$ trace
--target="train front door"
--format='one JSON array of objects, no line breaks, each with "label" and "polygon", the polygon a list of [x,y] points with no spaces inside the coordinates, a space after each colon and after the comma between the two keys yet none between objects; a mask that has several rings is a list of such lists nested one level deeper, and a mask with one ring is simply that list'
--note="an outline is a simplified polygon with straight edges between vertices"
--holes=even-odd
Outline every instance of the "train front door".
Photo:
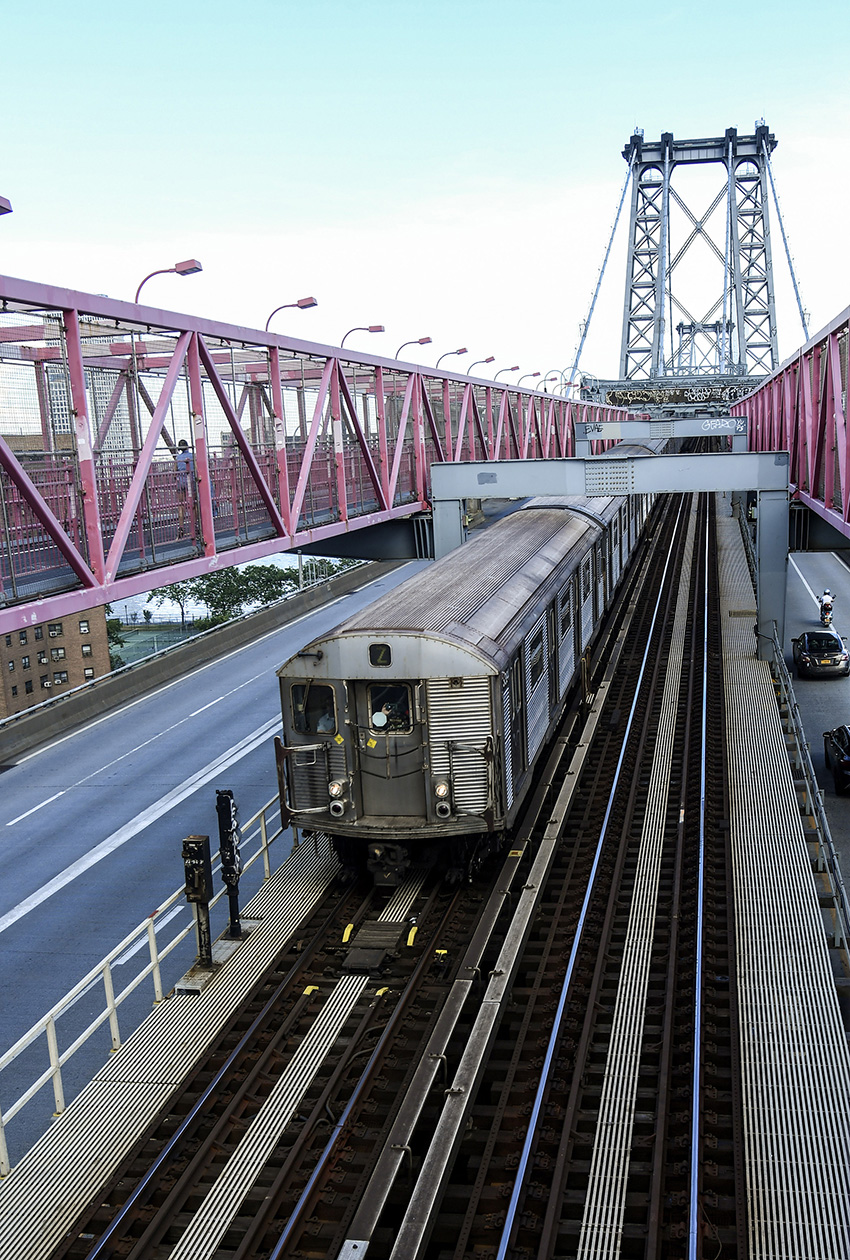
[{"label": "train front door", "polygon": [[380,816],[426,817],[423,734],[421,724],[416,720],[415,683],[388,680],[384,682],[355,682],[362,803],[363,815]]}]

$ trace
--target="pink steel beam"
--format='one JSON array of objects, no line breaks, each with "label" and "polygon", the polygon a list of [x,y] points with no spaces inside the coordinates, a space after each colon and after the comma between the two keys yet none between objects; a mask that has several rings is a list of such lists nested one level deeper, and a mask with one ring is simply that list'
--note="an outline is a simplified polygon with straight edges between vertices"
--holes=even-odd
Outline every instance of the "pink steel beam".
[{"label": "pink steel beam", "polygon": [[106,562],[105,581],[112,582],[117,574],[150,469],[166,415],[185,359],[191,334],[183,333],[178,341],[170,367],[130,484]]},{"label": "pink steel beam", "polygon": [[850,379],[847,342],[850,337],[850,307],[805,344],[755,390],[731,406],[732,414],[749,416],[749,448],[759,451],[788,450],[790,455],[790,475],[793,497],[804,503],[850,539],[850,431],[842,382]]},{"label": "pink steel beam", "polygon": [[78,313],[74,310],[65,310],[63,314],[77,455],[83,498],[83,511],[90,567],[99,583],[105,580],[104,548],[98,501],[97,484],[88,414],[85,375],[83,366]]}]

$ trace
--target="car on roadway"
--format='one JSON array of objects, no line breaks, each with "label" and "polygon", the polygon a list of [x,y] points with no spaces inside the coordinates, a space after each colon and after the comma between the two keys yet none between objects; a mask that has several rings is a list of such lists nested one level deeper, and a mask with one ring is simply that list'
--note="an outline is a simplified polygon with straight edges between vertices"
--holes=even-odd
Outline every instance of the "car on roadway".
[{"label": "car on roadway", "polygon": [[850,726],[844,725],[823,733],[825,762],[827,769],[832,771],[836,794],[842,795],[850,789]]},{"label": "car on roadway", "polygon": [[844,639],[831,629],[821,629],[805,632],[792,640],[793,657],[798,677],[816,677],[847,676],[850,672],[850,656]]}]

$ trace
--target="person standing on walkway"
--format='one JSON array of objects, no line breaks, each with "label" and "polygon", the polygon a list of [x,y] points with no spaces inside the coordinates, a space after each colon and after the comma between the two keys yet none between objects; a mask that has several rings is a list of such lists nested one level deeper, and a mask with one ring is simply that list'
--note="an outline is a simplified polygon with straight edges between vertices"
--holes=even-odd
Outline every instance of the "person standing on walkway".
[{"label": "person standing on walkway", "polygon": [[178,517],[178,533],[180,537],[184,536],[186,519],[186,507],[190,492],[191,480],[194,476],[194,457],[188,443],[185,439],[181,439],[178,443],[176,455]]}]

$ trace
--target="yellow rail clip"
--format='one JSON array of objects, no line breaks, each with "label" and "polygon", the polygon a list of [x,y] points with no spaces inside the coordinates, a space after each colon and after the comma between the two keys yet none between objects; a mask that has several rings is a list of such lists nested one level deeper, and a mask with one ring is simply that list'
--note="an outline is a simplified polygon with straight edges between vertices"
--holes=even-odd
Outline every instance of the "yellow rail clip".
[{"label": "yellow rail clip", "polygon": [[418,929],[418,926],[413,926],[410,931],[407,938],[407,946],[410,947],[413,945]]},{"label": "yellow rail clip", "polygon": [[343,943],[347,943],[354,929],[354,923],[348,924],[343,933],[342,940]]},{"label": "yellow rail clip", "polygon": [[318,991],[318,985],[310,985],[303,991],[305,995],[310,995],[313,993]]}]

